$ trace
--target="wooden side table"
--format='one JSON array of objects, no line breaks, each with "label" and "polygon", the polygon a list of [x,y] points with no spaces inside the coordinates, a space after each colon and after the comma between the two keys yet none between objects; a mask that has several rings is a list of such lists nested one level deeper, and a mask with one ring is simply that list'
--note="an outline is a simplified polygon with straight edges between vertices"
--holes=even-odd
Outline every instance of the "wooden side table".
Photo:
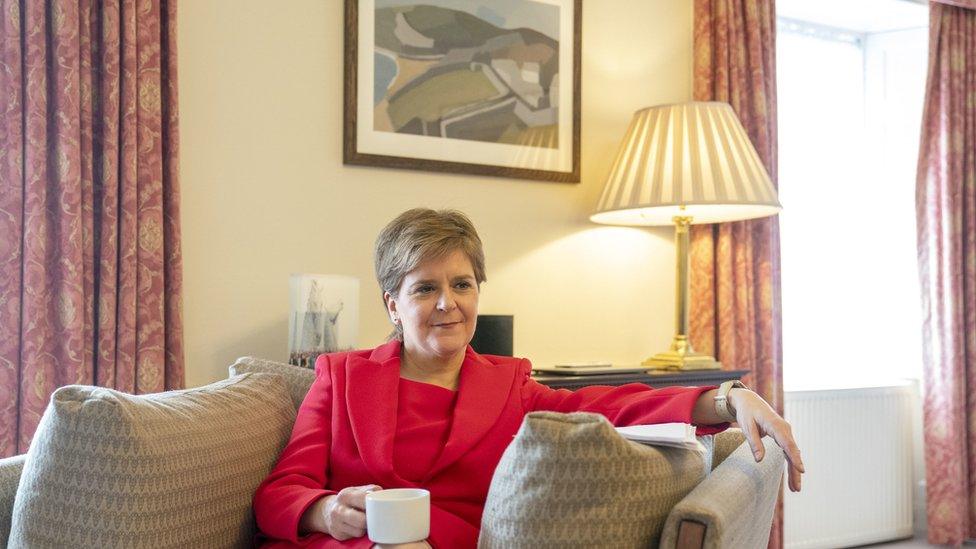
[{"label": "wooden side table", "polygon": [[725,381],[737,380],[750,372],[747,370],[700,370],[696,371],[657,373],[642,372],[583,375],[569,375],[551,374],[547,372],[533,372],[533,379],[552,388],[558,389],[563,388],[573,390],[589,386],[600,385],[618,386],[630,383],[643,383],[656,388],[675,386],[693,386],[718,385]]}]

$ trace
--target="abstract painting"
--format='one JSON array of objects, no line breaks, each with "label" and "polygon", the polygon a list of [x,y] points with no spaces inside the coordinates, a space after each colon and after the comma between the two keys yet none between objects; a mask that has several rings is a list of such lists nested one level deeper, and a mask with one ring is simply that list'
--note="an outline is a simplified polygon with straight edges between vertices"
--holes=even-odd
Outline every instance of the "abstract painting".
[{"label": "abstract painting", "polygon": [[345,128],[344,160],[348,163],[562,181],[579,181],[579,0],[347,0]]}]

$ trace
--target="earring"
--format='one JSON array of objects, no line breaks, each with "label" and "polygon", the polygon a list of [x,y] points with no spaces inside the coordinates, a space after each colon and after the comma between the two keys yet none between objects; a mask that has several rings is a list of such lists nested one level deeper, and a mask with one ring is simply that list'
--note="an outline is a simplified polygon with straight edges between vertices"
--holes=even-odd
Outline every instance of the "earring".
[{"label": "earring", "polygon": [[392,321],[395,325],[399,325],[400,321],[399,317],[395,315],[392,317]]}]

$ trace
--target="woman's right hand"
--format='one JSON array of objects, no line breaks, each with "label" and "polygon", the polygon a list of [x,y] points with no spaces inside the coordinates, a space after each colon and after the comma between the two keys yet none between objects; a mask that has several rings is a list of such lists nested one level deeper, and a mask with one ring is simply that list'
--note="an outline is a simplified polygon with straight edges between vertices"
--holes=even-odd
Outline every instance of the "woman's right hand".
[{"label": "woman's right hand", "polygon": [[311,505],[303,514],[300,523],[300,529],[303,533],[316,532],[323,532],[340,541],[364,536],[366,532],[365,497],[367,493],[383,489],[376,485],[346,487],[336,494],[321,498]]}]

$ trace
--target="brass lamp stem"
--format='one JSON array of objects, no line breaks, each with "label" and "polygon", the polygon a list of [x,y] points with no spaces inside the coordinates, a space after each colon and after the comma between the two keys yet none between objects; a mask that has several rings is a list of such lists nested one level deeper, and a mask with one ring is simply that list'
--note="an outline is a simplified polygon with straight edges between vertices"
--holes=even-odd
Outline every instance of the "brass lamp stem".
[{"label": "brass lamp stem", "polygon": [[689,326],[689,229],[693,220],[692,216],[678,216],[672,217],[675,227],[676,271],[675,334],[668,352],[659,353],[645,360],[642,365],[649,366],[656,370],[682,370],[721,369],[721,364],[712,357],[695,352],[688,338]]},{"label": "brass lamp stem", "polygon": [[687,335],[689,331],[689,304],[688,300],[689,288],[689,233],[692,217],[688,216],[676,216],[672,219],[675,224],[676,270],[676,282],[675,325],[676,333],[670,350],[676,351],[681,349],[693,350],[687,340]]}]

